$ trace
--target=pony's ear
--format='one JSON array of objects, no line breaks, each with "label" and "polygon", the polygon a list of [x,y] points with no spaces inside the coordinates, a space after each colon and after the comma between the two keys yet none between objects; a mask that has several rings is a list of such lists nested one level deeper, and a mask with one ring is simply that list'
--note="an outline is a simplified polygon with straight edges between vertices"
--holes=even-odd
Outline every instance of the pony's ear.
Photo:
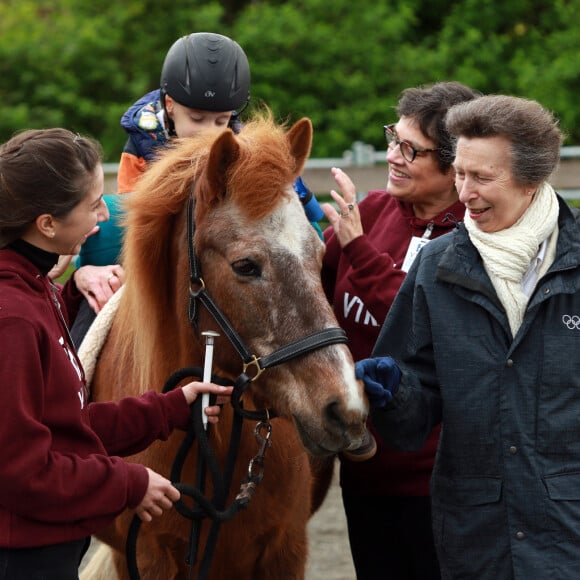
[{"label": "pony's ear", "polygon": [[287,133],[287,138],[290,144],[292,154],[296,161],[297,176],[301,174],[311,149],[313,134],[313,128],[312,123],[309,118],[304,117],[299,120],[291,127]]},{"label": "pony's ear", "polygon": [[[240,148],[232,131],[228,129],[216,139],[211,148],[209,156],[205,175],[208,187],[203,188],[205,195],[211,195],[216,199],[220,199],[226,194],[226,176],[228,168],[238,159]],[[207,205],[213,200],[205,199]]]}]

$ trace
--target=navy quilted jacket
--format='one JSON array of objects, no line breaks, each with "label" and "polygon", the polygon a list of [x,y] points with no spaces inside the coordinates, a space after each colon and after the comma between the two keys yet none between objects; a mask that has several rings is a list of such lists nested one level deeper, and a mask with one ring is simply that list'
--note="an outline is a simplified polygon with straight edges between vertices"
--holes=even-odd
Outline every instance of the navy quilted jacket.
[{"label": "navy quilted jacket", "polygon": [[518,579],[568,580],[580,577],[580,227],[572,211],[560,198],[559,235],[555,261],[530,298],[524,321],[515,338],[511,335],[508,319],[463,225],[423,248],[405,280],[382,329],[373,356],[391,355],[399,361],[404,373],[398,393],[387,409],[373,411],[372,421],[381,435],[400,450],[420,449],[433,426],[442,421],[443,428],[432,479],[433,526],[443,577],[485,580]]}]

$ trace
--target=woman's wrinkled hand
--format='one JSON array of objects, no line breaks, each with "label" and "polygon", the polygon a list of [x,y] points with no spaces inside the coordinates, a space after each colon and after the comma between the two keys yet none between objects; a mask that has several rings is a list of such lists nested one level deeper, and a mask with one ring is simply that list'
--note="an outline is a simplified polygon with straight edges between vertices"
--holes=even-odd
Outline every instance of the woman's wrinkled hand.
[{"label": "woman's wrinkled hand", "polygon": [[356,188],[349,176],[339,168],[332,168],[331,172],[342,194],[342,195],[333,189],[329,193],[337,205],[338,211],[331,204],[327,203],[321,205],[323,211],[329,222],[333,228],[339,243],[343,248],[349,243],[364,233],[356,200]]},{"label": "woman's wrinkled hand", "polygon": [[79,291],[84,295],[92,309],[98,314],[107,302],[113,295],[125,283],[125,273],[123,268],[119,264],[108,266],[82,266],[73,273],[75,283]]}]

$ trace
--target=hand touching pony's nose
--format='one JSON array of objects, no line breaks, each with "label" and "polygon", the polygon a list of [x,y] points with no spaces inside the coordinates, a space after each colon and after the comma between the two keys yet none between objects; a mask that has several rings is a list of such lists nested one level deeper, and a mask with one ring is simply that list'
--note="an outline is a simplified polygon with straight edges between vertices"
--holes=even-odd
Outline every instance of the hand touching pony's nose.
[{"label": "hand touching pony's nose", "polygon": [[399,367],[392,358],[388,357],[382,357],[365,359],[355,363],[355,372],[356,378],[362,380],[365,386],[365,391],[368,397],[371,406],[377,408],[383,408],[391,401],[398,388],[400,380],[401,374]]},{"label": "hand touching pony's nose", "polygon": [[186,385],[182,388],[185,397],[189,405],[194,402],[199,394],[208,393],[217,395],[216,404],[206,407],[204,411],[208,418],[208,423],[216,423],[218,422],[222,404],[229,402],[233,388],[232,386],[222,386],[212,383],[207,383],[194,381]]}]

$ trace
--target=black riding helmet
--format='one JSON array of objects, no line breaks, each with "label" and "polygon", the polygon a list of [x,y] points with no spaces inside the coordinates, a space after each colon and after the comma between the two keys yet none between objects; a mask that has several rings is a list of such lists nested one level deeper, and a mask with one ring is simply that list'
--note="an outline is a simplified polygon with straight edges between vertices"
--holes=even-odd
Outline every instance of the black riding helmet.
[{"label": "black riding helmet", "polygon": [[241,111],[250,100],[250,70],[248,60],[243,50],[236,42],[225,36],[213,33],[201,32],[191,34],[178,39],[167,52],[162,69],[160,86],[163,105],[165,109],[165,95],[169,95],[177,102],[186,107],[216,112],[229,111]]}]

